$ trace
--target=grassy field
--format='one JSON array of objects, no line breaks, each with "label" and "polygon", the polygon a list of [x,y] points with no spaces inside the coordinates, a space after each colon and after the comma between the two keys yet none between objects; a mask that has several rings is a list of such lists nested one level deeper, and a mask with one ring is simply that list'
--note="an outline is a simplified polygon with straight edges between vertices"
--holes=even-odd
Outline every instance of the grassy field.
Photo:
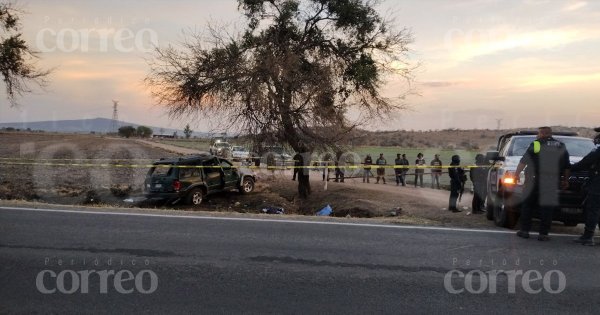
[{"label": "grassy field", "polygon": [[210,140],[206,139],[198,139],[182,140],[184,139],[176,140],[170,140],[164,139],[162,140],[156,140],[156,142],[171,145],[182,147],[186,148],[199,150],[204,151],[208,151],[211,145]]}]

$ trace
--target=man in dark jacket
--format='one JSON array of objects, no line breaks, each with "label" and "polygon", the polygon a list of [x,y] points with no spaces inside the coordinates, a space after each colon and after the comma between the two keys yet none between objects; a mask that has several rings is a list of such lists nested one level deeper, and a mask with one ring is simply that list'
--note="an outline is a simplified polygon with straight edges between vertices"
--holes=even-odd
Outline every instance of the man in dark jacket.
[{"label": "man in dark jacket", "polygon": [[516,235],[523,238],[529,238],[529,233],[532,223],[532,215],[535,210],[539,210],[541,222],[538,240],[543,241],[549,241],[548,235],[551,225],[553,212],[559,205],[559,199],[558,192],[559,188],[565,189],[568,188],[568,180],[570,173],[569,155],[567,150],[565,144],[557,140],[552,137],[552,129],[549,127],[540,127],[538,133],[537,139],[531,144],[522,158],[515,172],[515,179],[519,181],[520,173],[527,167],[525,174],[526,178],[524,186],[524,200],[522,204],[521,215],[521,229]]},{"label": "man in dark jacket", "polygon": [[397,154],[397,158],[395,160],[395,166],[396,166],[394,170],[395,172],[396,182],[398,187],[399,186],[401,182],[404,187],[405,185],[404,179],[402,175],[403,171],[403,161],[401,155],[402,154]]},{"label": "man in dark jacket", "polygon": [[408,172],[409,168],[408,168],[410,164],[406,156],[406,154],[402,154],[402,160],[401,164],[404,168],[402,169],[401,176],[401,180],[402,186],[406,186],[406,176]]},{"label": "man in dark jacket", "polygon": [[297,176],[300,171],[302,167],[302,156],[299,154],[301,153],[296,153],[294,157],[293,156],[294,163],[293,176],[292,180],[295,181]]},{"label": "man in dark jacket", "polygon": [[369,183],[369,178],[371,174],[371,166],[373,163],[370,154],[367,154],[367,155],[364,161],[364,167],[363,172],[364,170],[363,177],[363,184],[366,180],[367,183]]},{"label": "man in dark jacket", "polygon": [[453,155],[449,170],[448,169],[451,182],[450,180],[451,186],[449,204],[448,210],[456,213],[461,211],[457,206],[457,202],[465,181],[465,174],[464,169],[460,167],[460,156],[456,155]]},{"label": "man in dark jacket", "polygon": [[482,213],[487,194],[487,174],[489,169],[486,165],[485,158],[483,154],[478,154],[476,157],[476,166],[471,168],[469,173],[471,181],[473,182],[474,194],[472,202],[472,214]]},{"label": "man in dark jacket", "polygon": [[[596,227],[599,223],[600,217],[600,148],[596,148],[596,149],[583,158],[582,160],[571,167],[572,171],[588,170],[590,178],[586,184],[587,196],[585,203],[585,207],[586,219],[584,232],[582,236],[575,241],[578,243],[589,246],[594,246],[595,244],[593,238]],[[594,137],[594,142],[597,146],[600,145],[600,127],[593,130],[599,133]]]}]

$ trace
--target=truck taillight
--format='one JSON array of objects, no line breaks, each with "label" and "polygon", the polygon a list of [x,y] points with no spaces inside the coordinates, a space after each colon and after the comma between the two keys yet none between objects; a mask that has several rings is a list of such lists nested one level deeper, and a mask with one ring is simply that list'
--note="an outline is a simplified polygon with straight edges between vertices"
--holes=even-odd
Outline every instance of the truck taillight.
[{"label": "truck taillight", "polygon": [[179,180],[175,180],[173,183],[173,188],[175,191],[179,191],[181,188],[181,182]]}]

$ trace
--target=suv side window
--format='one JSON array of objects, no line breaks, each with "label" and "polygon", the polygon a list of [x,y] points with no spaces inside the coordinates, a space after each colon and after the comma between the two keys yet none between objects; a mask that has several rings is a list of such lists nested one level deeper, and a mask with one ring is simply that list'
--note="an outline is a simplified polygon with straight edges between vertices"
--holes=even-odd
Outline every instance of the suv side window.
[{"label": "suv side window", "polygon": [[[180,171],[180,178],[183,179],[187,178],[200,177],[200,169],[195,167],[191,167],[189,168],[181,168]],[[191,166],[197,166],[195,165],[188,165]]]}]

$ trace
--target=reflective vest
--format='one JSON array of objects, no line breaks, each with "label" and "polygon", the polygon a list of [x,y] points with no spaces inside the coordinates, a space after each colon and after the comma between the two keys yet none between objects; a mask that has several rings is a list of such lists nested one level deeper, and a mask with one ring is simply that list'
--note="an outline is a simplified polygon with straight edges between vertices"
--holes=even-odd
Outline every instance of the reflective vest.
[{"label": "reflective vest", "polygon": [[534,153],[537,154],[541,151],[541,143],[537,140],[536,139],[533,143],[534,147]]}]

